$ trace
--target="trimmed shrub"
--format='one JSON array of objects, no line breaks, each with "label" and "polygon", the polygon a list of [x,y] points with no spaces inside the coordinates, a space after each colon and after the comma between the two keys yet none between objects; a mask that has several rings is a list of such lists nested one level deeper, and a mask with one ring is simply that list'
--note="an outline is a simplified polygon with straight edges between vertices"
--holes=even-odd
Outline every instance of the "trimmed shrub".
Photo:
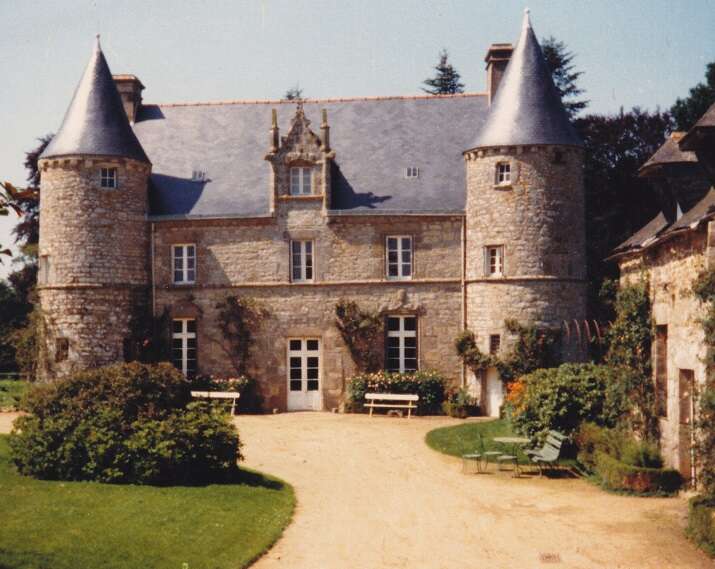
[{"label": "trimmed shrub", "polygon": [[681,475],[677,470],[641,467],[628,464],[603,452],[595,451],[595,473],[606,488],[613,490],[631,492],[639,494],[672,494],[679,490],[683,482]]},{"label": "trimmed shrub", "polygon": [[686,532],[690,539],[693,541],[711,557],[715,558],[715,499],[702,496],[696,496],[689,501],[688,525]]},{"label": "trimmed shrub", "polygon": [[10,444],[14,462],[21,473],[44,479],[97,481],[101,482],[147,484],[200,483],[221,480],[233,474],[241,457],[238,434],[226,415],[206,403],[190,403],[190,383],[170,364],[149,365],[130,363],[89,370],[53,384],[35,386],[27,395],[24,405],[29,414],[18,419],[10,436]]},{"label": "trimmed shrub", "polygon": [[519,379],[510,386],[507,402],[512,421],[516,430],[530,437],[540,436],[553,429],[568,435],[575,434],[582,422],[589,421],[606,426],[614,426],[627,408],[627,401],[620,387],[620,376],[617,371],[609,367],[592,364],[564,364],[557,368],[540,369]]},{"label": "trimmed shrub", "polygon": [[611,456],[621,456],[622,450],[628,439],[628,435],[619,429],[609,429],[601,427],[593,423],[587,422],[582,424],[575,438],[575,442],[578,449],[577,461],[588,471],[593,472],[596,466],[596,453],[599,452],[607,454]]},{"label": "trimmed shrub", "polygon": [[348,381],[347,389],[349,408],[354,411],[362,411],[364,407],[364,398],[366,393],[371,392],[380,393],[417,394],[419,398],[417,407],[420,414],[438,414],[445,399],[445,392],[446,380],[437,371],[427,370],[410,373],[395,373],[384,371],[372,373],[359,374]]}]

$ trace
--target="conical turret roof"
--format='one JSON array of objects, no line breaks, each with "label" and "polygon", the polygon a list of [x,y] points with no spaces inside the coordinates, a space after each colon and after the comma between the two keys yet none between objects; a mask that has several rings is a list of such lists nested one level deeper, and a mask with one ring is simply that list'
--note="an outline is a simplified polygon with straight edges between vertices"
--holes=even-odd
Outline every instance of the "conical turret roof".
[{"label": "conical turret roof", "polygon": [[470,149],[482,147],[525,145],[567,145],[582,146],[582,142],[570,122],[554,84],[543,53],[534,33],[527,10],[524,17],[521,35],[500,84],[486,121]]},{"label": "conical turret roof", "polygon": [[150,162],[129,123],[122,102],[97,38],[93,53],[75,92],[60,129],[42,154],[40,158],[50,158],[71,155],[93,155],[123,157]]}]

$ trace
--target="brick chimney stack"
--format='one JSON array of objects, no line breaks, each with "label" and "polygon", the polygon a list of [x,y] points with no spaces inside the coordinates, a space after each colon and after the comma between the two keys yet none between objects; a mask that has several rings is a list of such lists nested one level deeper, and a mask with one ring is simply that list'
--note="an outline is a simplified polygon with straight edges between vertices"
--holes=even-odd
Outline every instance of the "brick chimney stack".
[{"label": "brick chimney stack", "polygon": [[134,123],[142,102],[142,91],[145,87],[137,77],[133,75],[126,74],[124,75],[113,75],[113,77],[116,87],[120,94],[125,112],[130,123]]},{"label": "brick chimney stack", "polygon": [[489,105],[493,101],[505,70],[510,59],[514,48],[511,43],[495,43],[490,46],[485,57],[487,76],[487,91],[489,98]]}]

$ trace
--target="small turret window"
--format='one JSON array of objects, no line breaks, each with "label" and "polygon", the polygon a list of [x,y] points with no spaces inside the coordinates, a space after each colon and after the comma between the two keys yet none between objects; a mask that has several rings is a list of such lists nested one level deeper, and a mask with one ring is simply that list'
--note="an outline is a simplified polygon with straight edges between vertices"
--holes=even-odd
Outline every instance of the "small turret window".
[{"label": "small turret window", "polygon": [[292,167],[290,170],[290,195],[308,195],[312,194],[312,183],[311,168],[307,167]]},{"label": "small turret window", "polygon": [[117,177],[117,168],[100,168],[100,187],[105,188],[118,188]]},{"label": "small turret window", "polygon": [[511,178],[511,164],[507,162],[499,162],[496,166],[495,181],[496,185],[504,186],[505,185],[510,185],[512,181]]},{"label": "small turret window", "polygon": [[419,178],[420,174],[420,170],[419,167],[413,167],[415,166],[411,167],[407,167],[405,171],[405,177],[409,179],[412,178]]},{"label": "small turret window", "polygon": [[504,275],[504,246],[489,246],[485,248],[485,272],[488,277],[499,277]]}]

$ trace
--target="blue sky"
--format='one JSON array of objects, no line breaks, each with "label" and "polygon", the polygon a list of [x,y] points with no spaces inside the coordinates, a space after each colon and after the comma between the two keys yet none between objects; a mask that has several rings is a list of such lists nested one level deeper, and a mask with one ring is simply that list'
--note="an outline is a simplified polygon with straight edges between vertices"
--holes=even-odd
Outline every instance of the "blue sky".
[{"label": "blue sky", "polygon": [[[276,0],[191,1],[181,0],[66,0],[62,1],[0,0],[0,69],[3,82],[0,92],[0,179],[23,185],[25,176],[22,165],[25,151],[35,146],[35,138],[57,129],[88,58],[95,33],[101,33],[103,48],[113,73],[135,73],[145,85],[144,98],[149,102],[279,98],[298,81],[306,97],[330,97],[419,94],[421,81],[430,75],[440,49],[446,47],[469,92],[485,90],[484,53],[491,42],[516,42],[525,1],[498,0],[320,1]],[[715,3],[711,0],[575,1],[528,1],[537,37],[556,36],[576,54],[575,65],[585,73],[580,82],[591,102],[590,112],[615,112],[622,107],[666,108],[703,78],[706,63],[715,60]],[[0,244],[8,244],[12,219],[0,219]],[[0,277],[10,266],[0,266]]]}]

